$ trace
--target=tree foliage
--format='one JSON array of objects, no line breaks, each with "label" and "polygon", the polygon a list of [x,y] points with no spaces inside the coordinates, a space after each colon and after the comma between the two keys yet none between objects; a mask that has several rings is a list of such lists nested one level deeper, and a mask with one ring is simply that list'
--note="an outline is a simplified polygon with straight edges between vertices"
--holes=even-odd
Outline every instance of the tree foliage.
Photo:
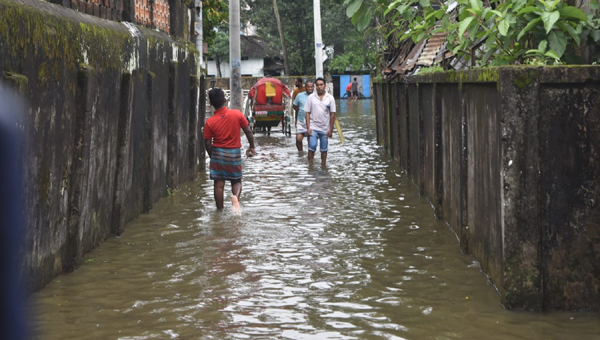
[{"label": "tree foliage", "polygon": [[218,77],[222,77],[221,69],[220,66],[223,61],[229,61],[229,36],[226,29],[223,27],[219,30],[215,31],[215,37],[212,44],[209,45],[208,53],[210,57],[214,58],[216,65]]},{"label": "tree foliage", "polygon": [[[374,64],[375,53],[374,42],[374,36],[365,37],[364,33],[359,32],[345,15],[345,9],[344,0],[321,0],[321,11],[322,35],[325,48],[333,47],[333,55],[329,55],[324,65],[326,73],[343,72],[347,70],[359,70]],[[315,68],[314,23],[313,0],[277,0],[279,14],[281,18],[288,55],[288,62],[291,75],[305,75],[314,74]],[[272,4],[272,0],[246,0],[242,7],[243,13],[242,20],[249,22],[258,27],[258,35],[272,48],[276,50],[282,50]]]},{"label": "tree foliage", "polygon": [[221,25],[227,21],[229,16],[228,1],[224,0],[203,0],[202,9],[202,15],[203,23],[202,21],[203,30],[203,39],[210,47],[213,43],[213,42],[217,35],[215,28]]},{"label": "tree foliage", "polygon": [[[368,17],[375,16],[380,21],[379,32],[388,42],[410,39],[416,42],[421,41],[437,32],[448,32],[447,39],[448,47],[456,56],[467,59],[474,55],[477,65],[536,64],[551,64],[580,63],[581,59],[578,54],[583,45],[596,47],[600,42],[600,20],[595,13],[598,8],[597,0],[585,2],[579,7],[571,6],[568,1],[554,0],[489,0],[484,3],[480,0],[457,0],[458,19],[453,22],[446,13],[451,2],[423,0],[346,0],[348,7],[347,14],[357,26]],[[586,13],[580,7],[588,8]],[[477,53],[472,53],[473,48],[477,49]]]}]

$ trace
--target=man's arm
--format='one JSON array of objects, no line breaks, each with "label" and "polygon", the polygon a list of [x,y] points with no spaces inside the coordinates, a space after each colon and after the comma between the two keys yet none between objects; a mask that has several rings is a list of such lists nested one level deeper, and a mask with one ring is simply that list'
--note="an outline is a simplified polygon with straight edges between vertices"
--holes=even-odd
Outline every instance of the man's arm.
[{"label": "man's arm", "polygon": [[209,158],[211,158],[212,150],[212,138],[210,139],[206,139],[204,140],[205,144],[205,147],[207,154],[208,152]]},{"label": "man's arm", "polygon": [[299,107],[297,105],[293,105],[293,108],[295,112],[294,117],[295,115],[295,121],[297,124],[298,119],[298,115]]},{"label": "man's arm", "polygon": [[249,127],[250,126],[246,126],[242,128],[242,129],[246,136],[250,145],[249,147],[246,151],[246,155],[249,157],[251,157],[255,155],[256,154],[255,149],[254,138],[252,132]]},{"label": "man's arm", "polygon": [[311,133],[310,122],[310,112],[306,111],[308,112],[305,112],[305,121],[307,129],[307,135],[310,136],[312,132]]},{"label": "man's arm", "polygon": [[335,112],[330,112],[330,128],[328,132],[328,137],[332,137],[334,124],[335,124]]}]

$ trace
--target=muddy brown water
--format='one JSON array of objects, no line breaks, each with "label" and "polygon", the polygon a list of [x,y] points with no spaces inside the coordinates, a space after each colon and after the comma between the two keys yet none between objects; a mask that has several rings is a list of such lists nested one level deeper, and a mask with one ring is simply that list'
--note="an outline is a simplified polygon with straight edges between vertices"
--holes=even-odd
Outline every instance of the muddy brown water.
[{"label": "muddy brown water", "polygon": [[[258,156],[244,161],[244,176],[241,214],[234,214],[228,205],[222,213],[215,210],[212,195],[212,182],[204,172],[198,180],[182,186],[176,193],[157,202],[151,212],[140,216],[128,225],[121,238],[111,238],[86,256],[86,262],[76,272],[58,277],[30,298],[30,312],[34,336],[39,339],[501,339],[600,339],[600,313],[534,313],[507,311],[500,304],[500,297],[472,257],[461,253],[456,237],[443,221],[436,220],[429,202],[420,196],[417,188],[376,143],[374,109],[372,101],[342,102],[337,106],[346,142],[341,144],[336,136],[331,140],[327,171],[320,169],[318,153],[313,167],[307,164],[306,153],[296,152],[294,139],[275,132],[270,136],[256,135]],[[228,184],[226,200],[230,199]]]}]

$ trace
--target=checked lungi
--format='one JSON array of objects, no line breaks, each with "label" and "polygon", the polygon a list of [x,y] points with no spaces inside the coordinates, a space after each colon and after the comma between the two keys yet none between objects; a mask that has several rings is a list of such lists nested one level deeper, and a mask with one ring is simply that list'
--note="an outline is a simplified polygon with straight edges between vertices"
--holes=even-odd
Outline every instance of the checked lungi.
[{"label": "checked lungi", "polygon": [[223,148],[213,147],[210,164],[210,179],[215,180],[241,180],[242,176],[242,160],[241,151],[238,147],[233,149],[227,148]]}]

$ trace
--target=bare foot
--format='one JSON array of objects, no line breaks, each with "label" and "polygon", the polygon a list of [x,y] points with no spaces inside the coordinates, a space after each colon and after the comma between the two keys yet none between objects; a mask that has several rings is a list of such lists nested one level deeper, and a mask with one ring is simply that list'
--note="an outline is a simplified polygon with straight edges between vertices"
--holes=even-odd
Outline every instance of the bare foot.
[{"label": "bare foot", "polygon": [[233,212],[237,213],[241,210],[238,197],[234,195],[232,197],[232,208]]}]

